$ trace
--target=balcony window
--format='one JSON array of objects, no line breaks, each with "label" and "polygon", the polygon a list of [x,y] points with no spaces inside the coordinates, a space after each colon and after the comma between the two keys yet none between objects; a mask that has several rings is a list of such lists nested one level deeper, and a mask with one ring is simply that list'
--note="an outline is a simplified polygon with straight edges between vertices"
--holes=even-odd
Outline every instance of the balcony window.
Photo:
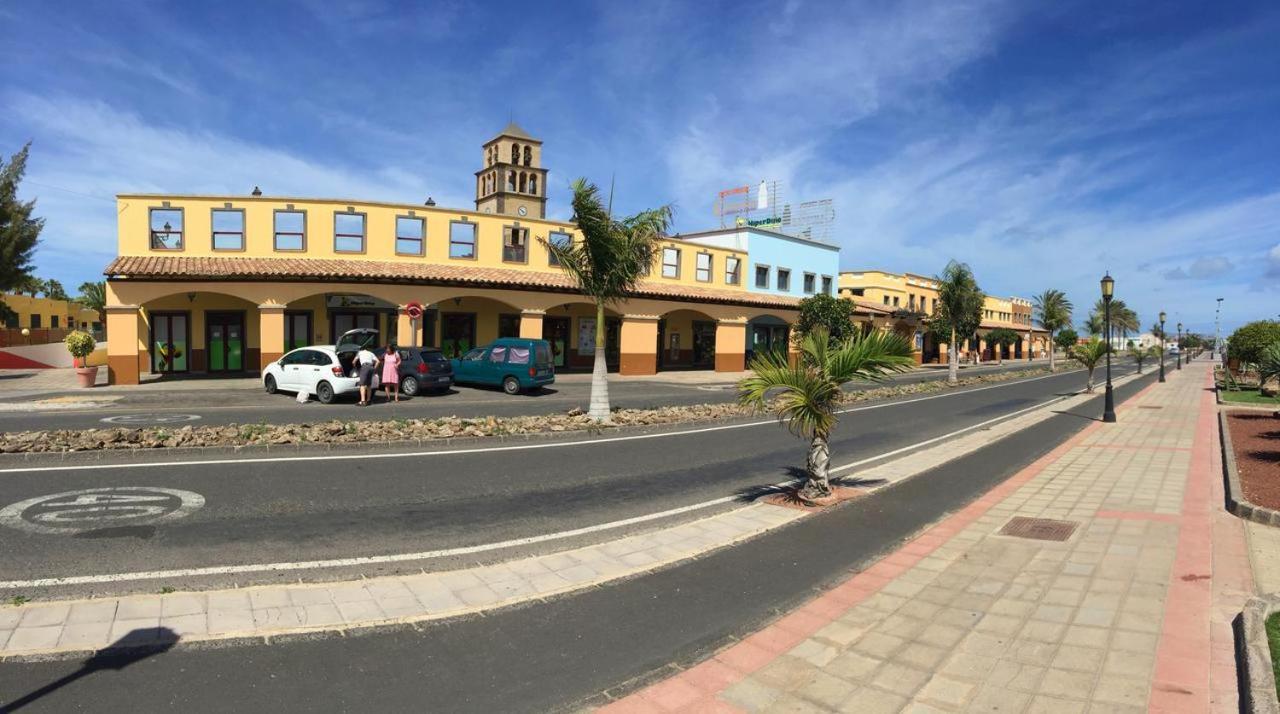
[{"label": "balcony window", "polygon": [[828,276],[822,276],[822,293],[828,295],[832,295],[833,281],[832,277]]},{"label": "balcony window", "polygon": [[306,215],[304,211],[279,210],[274,213],[274,250],[279,251],[305,251],[305,231]]},{"label": "balcony window", "polygon": [[424,256],[425,244],[425,222],[423,218],[408,216],[396,216],[395,252],[400,255],[417,256]]},{"label": "balcony window", "polygon": [[779,268],[777,272],[777,291],[790,292],[790,270]]},{"label": "balcony window", "polygon": [[805,294],[814,294],[816,291],[816,275],[812,273],[805,273],[803,279],[803,289]]},{"label": "balcony window", "polygon": [[334,213],[334,251],[340,253],[365,253],[365,214],[361,213]]},{"label": "balcony window", "polygon": [[452,222],[450,226],[450,243],[449,254],[450,258],[465,259],[476,259],[476,224],[468,222]]},{"label": "balcony window", "polygon": [[725,269],[725,282],[729,285],[738,285],[740,282],[740,259],[735,257],[726,258]]},{"label": "balcony window", "polygon": [[768,289],[769,285],[769,276],[770,270],[769,266],[763,265],[757,265],[755,268],[755,287],[761,289]]},{"label": "balcony window", "polygon": [[184,246],[183,233],[183,209],[153,208],[150,212],[150,231],[151,237],[150,244],[152,250],[183,250]]},{"label": "balcony window", "polygon": [[662,276],[665,278],[679,278],[680,272],[680,250],[668,247],[663,249],[662,254]]},{"label": "balcony window", "polygon": [[526,263],[527,257],[528,229],[512,226],[504,227],[503,240],[503,262]]},{"label": "balcony window", "polygon": [[[553,231],[548,234],[548,243],[562,249],[567,250],[572,247],[572,236],[565,232]],[[549,265],[554,266],[560,265],[555,256],[549,252]]]},{"label": "balcony window", "polygon": [[245,247],[244,242],[244,228],[245,218],[243,209],[213,209],[212,214],[212,250],[242,251]]},{"label": "balcony window", "polygon": [[708,253],[699,253],[696,257],[696,280],[700,282],[711,282],[712,278],[712,256]]}]

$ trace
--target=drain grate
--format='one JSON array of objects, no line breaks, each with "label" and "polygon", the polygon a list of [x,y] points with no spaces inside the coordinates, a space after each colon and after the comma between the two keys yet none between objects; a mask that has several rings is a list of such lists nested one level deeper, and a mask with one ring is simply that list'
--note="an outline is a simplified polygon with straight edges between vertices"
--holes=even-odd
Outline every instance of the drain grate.
[{"label": "drain grate", "polygon": [[1139,405],[1138,408],[1141,409],[1155,410],[1162,409],[1162,406],[1154,405]]},{"label": "drain grate", "polygon": [[1051,541],[1067,541],[1079,525],[1077,522],[1040,518],[1014,517],[998,532],[1002,535],[1031,539]]}]

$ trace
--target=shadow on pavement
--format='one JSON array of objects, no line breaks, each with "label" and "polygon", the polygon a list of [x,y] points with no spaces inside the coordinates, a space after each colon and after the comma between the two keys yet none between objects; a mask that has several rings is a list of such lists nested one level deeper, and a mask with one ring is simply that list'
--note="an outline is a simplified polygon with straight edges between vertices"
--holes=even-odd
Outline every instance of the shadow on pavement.
[{"label": "shadow on pavement", "polygon": [[0,713],[14,712],[76,681],[97,671],[110,670],[118,671],[152,656],[166,652],[178,642],[179,635],[169,628],[162,627],[132,630],[103,650],[86,659],[78,670],[44,686],[6,705],[0,705]]}]

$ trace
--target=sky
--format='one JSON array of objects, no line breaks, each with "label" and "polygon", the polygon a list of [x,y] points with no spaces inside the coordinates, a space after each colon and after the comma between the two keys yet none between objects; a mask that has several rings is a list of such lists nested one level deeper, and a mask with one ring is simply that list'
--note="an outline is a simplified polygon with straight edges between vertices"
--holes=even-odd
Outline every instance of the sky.
[{"label": "sky", "polygon": [[716,227],[715,196],[722,189],[776,179],[788,201],[833,198],[842,268],[937,274],[951,258],[970,264],[987,293],[1029,297],[1051,287],[1067,291],[1083,320],[1105,270],[1116,278],[1116,292],[1149,326],[1162,309],[1189,329],[1212,334],[1216,298],[1222,297],[1223,333],[1243,322],[1280,315],[1280,41],[1280,7],[1274,3],[964,0],[504,3],[312,0],[201,3],[0,1],[0,155],[33,142],[22,194],[47,221],[36,261],[39,275],[73,287],[99,275],[116,251],[114,194],[131,192],[247,194],[256,184],[268,195],[300,195],[473,207],[473,174],[482,164],[481,145],[512,119],[543,141],[551,217],[568,219],[568,184],[578,176],[615,189],[615,208],[624,213],[672,203],[678,232]]}]

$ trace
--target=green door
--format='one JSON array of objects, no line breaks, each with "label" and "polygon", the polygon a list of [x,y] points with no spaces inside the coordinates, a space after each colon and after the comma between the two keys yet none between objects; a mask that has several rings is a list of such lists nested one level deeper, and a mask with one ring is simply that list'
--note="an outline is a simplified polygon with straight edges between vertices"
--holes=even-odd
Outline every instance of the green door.
[{"label": "green door", "polygon": [[244,335],[243,316],[238,313],[207,313],[206,318],[207,325],[208,365],[208,372],[244,372]]}]

